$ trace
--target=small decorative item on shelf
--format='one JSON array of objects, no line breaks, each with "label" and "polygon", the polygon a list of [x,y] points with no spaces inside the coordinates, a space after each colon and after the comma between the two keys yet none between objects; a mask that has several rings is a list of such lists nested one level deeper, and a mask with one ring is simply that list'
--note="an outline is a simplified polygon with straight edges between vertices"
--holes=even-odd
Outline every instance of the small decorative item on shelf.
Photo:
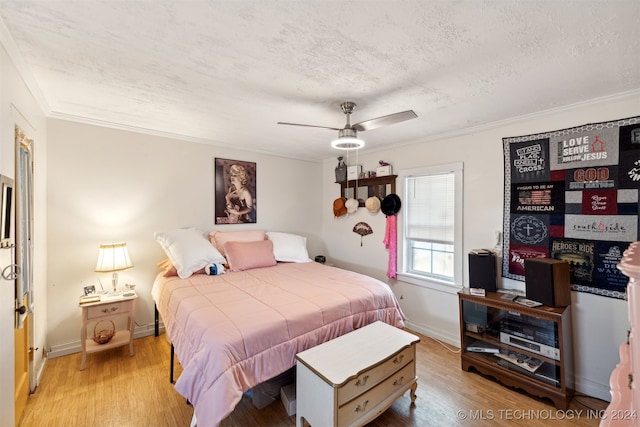
[{"label": "small decorative item on shelf", "polygon": [[[113,321],[109,320],[102,320],[97,322],[94,328],[93,341],[99,344],[105,344],[109,342],[113,338],[115,334],[115,325]],[[109,328],[98,329],[98,326],[104,322],[105,323],[109,322],[112,326]]]},{"label": "small decorative item on shelf", "polygon": [[358,179],[360,174],[362,171],[362,165],[355,165],[351,166],[347,166],[347,179],[350,180],[354,180]]},{"label": "small decorative item on shelf", "polygon": [[347,166],[343,161],[343,157],[341,156],[337,158],[338,160],[338,164],[336,168],[335,167],[335,172],[336,182],[342,182],[346,181],[347,177]]},{"label": "small decorative item on shelf", "polygon": [[376,176],[387,176],[392,175],[392,168],[390,164],[382,160],[379,161],[380,167],[379,165],[376,169]]}]

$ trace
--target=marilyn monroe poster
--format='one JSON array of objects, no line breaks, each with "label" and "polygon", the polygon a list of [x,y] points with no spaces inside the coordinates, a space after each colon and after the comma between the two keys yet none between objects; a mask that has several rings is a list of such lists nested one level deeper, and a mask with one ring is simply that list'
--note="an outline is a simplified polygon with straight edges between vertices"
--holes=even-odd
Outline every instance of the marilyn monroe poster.
[{"label": "marilyn monroe poster", "polygon": [[256,163],[216,158],[215,161],[215,224],[256,223]]}]

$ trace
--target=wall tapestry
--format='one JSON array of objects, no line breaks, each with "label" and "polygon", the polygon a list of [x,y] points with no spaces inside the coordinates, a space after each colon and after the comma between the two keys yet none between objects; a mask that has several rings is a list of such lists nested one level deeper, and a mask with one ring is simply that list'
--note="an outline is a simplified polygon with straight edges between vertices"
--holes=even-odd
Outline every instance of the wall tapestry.
[{"label": "wall tapestry", "polygon": [[256,163],[225,159],[215,158],[215,224],[256,223],[257,214],[256,199]]},{"label": "wall tapestry", "polygon": [[535,257],[545,257],[566,260],[570,265],[571,286],[573,290],[621,299],[625,297],[627,278],[616,267],[629,243],[639,239],[640,133],[640,116],[525,136],[503,138],[505,167],[503,257],[503,277],[524,281],[524,259]]}]

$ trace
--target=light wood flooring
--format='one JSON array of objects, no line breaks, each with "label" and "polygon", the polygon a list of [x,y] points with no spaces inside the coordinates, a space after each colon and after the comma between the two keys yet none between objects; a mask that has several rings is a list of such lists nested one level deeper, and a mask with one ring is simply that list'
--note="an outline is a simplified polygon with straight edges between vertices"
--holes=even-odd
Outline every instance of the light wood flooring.
[{"label": "light wood flooring", "polygon": [[[156,337],[152,336],[134,340],[135,357],[129,357],[127,346],[88,355],[86,369],[79,372],[80,353],[49,360],[46,365],[40,385],[29,398],[20,427],[65,426],[164,427],[189,426],[194,409],[175,390],[169,380],[170,346],[164,336]],[[499,425],[520,426],[599,426],[598,414],[606,407],[607,402],[584,396],[575,396],[568,411],[557,411],[548,400],[541,400],[503,386],[476,373],[461,371],[459,356],[432,339],[422,336],[417,349],[418,359],[417,367],[419,381],[416,404],[412,407],[408,392],[394,403],[392,407],[371,423],[372,427],[403,426],[427,427],[432,426],[495,426]],[[221,427],[239,427],[262,426],[295,427],[295,416],[288,416],[279,399],[262,410],[256,409],[246,395],[232,413],[222,422]],[[181,369],[176,362],[176,379]]]}]

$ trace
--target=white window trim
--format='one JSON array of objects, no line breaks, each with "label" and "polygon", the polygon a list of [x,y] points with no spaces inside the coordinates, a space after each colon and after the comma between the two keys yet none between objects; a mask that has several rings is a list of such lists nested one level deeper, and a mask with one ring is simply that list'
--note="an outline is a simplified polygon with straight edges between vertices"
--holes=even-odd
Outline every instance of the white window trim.
[{"label": "white window trim", "polygon": [[447,293],[456,294],[463,286],[463,177],[463,162],[445,164],[398,171],[398,188],[403,200],[407,200],[406,177],[451,172],[455,172],[455,222],[454,239],[455,243],[454,256],[454,282],[430,278],[426,278],[414,274],[406,273],[404,254],[405,243],[404,238],[404,215],[401,210],[397,222],[398,230],[398,280],[419,286]]}]

